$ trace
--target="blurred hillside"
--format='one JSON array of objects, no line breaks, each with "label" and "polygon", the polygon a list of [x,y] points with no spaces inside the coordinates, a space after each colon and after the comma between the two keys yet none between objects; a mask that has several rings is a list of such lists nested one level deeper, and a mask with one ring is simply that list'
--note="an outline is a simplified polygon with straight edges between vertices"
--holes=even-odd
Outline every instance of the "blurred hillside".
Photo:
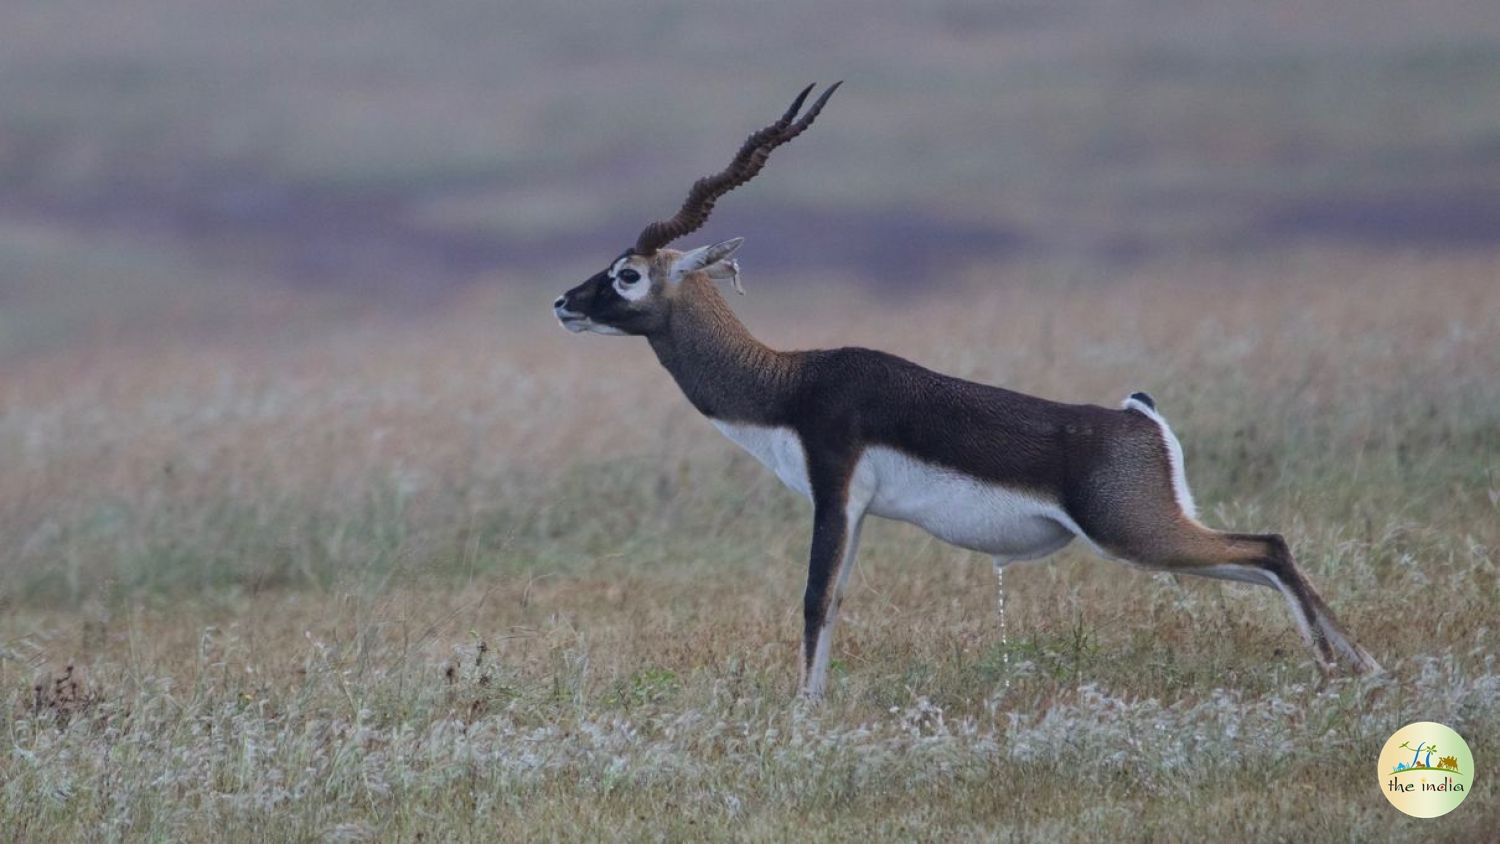
[{"label": "blurred hillside", "polygon": [[849,80],[814,133],[785,150],[755,184],[725,203],[704,237],[748,235],[747,263],[759,277],[815,272],[896,288],[928,283],[945,272],[1015,258],[1112,266],[1175,254],[1244,255],[1321,243],[1375,250],[1488,250],[1500,246],[1500,16],[1491,2],[1342,0],[1199,4],[1176,0],[907,3],[641,3],[321,2],[278,0],[11,0],[0,13],[0,353],[144,331],[217,333],[254,319],[309,318],[436,302],[473,283],[564,285],[622,249],[646,220],[670,212],[693,177],[720,166],[744,134],[774,116],[806,81]]}]

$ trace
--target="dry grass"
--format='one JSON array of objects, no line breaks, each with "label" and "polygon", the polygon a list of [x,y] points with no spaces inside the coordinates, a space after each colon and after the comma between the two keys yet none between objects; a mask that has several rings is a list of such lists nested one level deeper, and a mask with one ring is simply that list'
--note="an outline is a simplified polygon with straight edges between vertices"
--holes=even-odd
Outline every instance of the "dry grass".
[{"label": "dry grass", "polygon": [[546,321],[550,291],[504,291],[418,321],[370,323],[297,344],[211,343],[60,353],[17,363],[0,384],[0,681],[8,749],[0,759],[0,815],[10,838],[392,840],[746,837],[1142,839],[1484,837],[1497,816],[1494,777],[1448,818],[1423,823],[1397,814],[1378,794],[1373,763],[1384,738],[1409,720],[1442,720],[1466,735],[1478,760],[1500,752],[1500,672],[1493,659],[1500,517],[1500,309],[1493,258],[1377,260],[1306,252],[1268,261],[1161,266],[1109,283],[1053,267],[1013,268],[997,283],[978,267],[967,285],[925,302],[854,304],[826,285],[744,300],[746,320],[777,345],[875,344],[951,372],[1069,400],[1112,403],[1134,388],[1151,390],[1183,437],[1194,487],[1211,523],[1284,532],[1332,604],[1392,676],[1319,686],[1283,606],[1268,591],[1143,576],[1073,550],[1008,576],[1010,641],[999,641],[989,565],[898,525],[872,525],[837,642],[829,701],[811,711],[791,701],[807,516],[801,503],[694,417],[640,341],[568,337]]}]

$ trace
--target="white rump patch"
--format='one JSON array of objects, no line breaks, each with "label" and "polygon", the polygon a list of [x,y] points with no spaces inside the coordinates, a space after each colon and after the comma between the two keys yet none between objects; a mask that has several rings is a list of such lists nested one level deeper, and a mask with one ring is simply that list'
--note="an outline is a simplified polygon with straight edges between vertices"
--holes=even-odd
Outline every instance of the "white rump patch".
[{"label": "white rump patch", "polygon": [[1188,517],[1196,521],[1197,515],[1196,506],[1186,478],[1184,457],[1180,443],[1163,416],[1148,404],[1131,396],[1122,403],[1122,409],[1132,410],[1148,417],[1157,424],[1167,449],[1171,473],[1174,495],[1179,506]]}]

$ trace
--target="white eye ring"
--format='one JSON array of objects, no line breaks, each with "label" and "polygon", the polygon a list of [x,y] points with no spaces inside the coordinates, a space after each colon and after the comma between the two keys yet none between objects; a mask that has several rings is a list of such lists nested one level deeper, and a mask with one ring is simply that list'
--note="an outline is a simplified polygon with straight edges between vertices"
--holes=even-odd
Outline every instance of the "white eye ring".
[{"label": "white eye ring", "polygon": [[651,288],[647,276],[638,270],[630,267],[623,267],[616,272],[613,282],[613,288],[619,296],[628,301],[635,302],[645,299],[650,295]]}]

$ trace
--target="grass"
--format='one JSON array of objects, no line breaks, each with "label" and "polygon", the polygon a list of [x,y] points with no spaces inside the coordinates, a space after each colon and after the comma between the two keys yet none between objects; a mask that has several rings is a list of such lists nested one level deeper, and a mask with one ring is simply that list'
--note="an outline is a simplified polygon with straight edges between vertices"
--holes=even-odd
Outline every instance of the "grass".
[{"label": "grass", "polygon": [[[0,670],[0,840],[1099,840],[1486,840],[1500,817],[1490,760],[1500,751],[1500,682],[1492,618],[1500,591],[1500,299],[1494,250],[1500,178],[1500,19],[1479,3],[1404,4],[954,3],[917,11],[896,3],[545,5],[236,3],[18,1],[0,29]],[[848,78],[826,117],[702,236],[749,235],[747,321],[774,345],[882,347],[944,371],[1064,400],[1111,404],[1148,389],[1182,436],[1197,499],[1211,525],[1283,533],[1336,612],[1391,674],[1321,684],[1279,599],[1267,590],[1142,575],[1073,549],[1006,575],[1007,636],[1001,635],[990,565],[899,524],[870,525],[834,649],[829,698],[817,708],[793,700],[808,508],[692,413],[641,342],[564,335],[545,314],[560,287],[589,273],[799,85]],[[1446,722],[1467,738],[1480,767],[1465,805],[1437,821],[1406,818],[1381,799],[1374,764],[1387,735],[1416,719]]]},{"label": "grass", "polygon": [[1500,346],[1493,259],[1299,251],[1284,256],[1156,263],[1108,280],[1051,265],[975,267],[944,294],[894,305],[821,284],[736,301],[753,329],[779,346],[872,344],[953,373],[1067,400],[1113,403],[1137,388],[1151,391],[1183,439],[1194,489],[1210,524],[1283,532],[1326,598],[1390,676],[1321,684],[1279,599],[1267,590],[1142,575],[1074,549],[1007,574],[1008,637],[1000,638],[990,566],[899,524],[871,524],[836,642],[829,700],[810,708],[792,699],[808,516],[804,504],[695,417],[639,341],[564,335],[545,316],[553,290],[505,288],[409,319],[373,317],[307,336],[247,332],[174,344],[116,339],[16,359],[0,387],[0,694],[7,751],[0,758],[0,818],[12,840],[783,839],[1223,838],[1482,839],[1495,823],[1497,786],[1482,769],[1461,808],[1432,822],[1403,817],[1380,797],[1374,762],[1386,737],[1410,720],[1437,720],[1458,729],[1481,761],[1500,751],[1500,680],[1492,619],[1500,587]]}]

